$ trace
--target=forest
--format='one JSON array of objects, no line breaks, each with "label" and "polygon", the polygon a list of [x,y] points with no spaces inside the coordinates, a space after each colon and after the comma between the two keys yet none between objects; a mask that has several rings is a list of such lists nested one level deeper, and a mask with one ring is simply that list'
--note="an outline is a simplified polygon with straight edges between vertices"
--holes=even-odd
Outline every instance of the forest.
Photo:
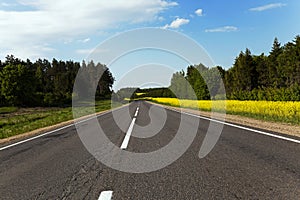
[{"label": "forest", "polygon": [[[188,66],[186,71],[180,71],[173,74],[169,88],[137,89],[137,93],[144,93],[138,97],[177,97],[183,99],[192,99],[194,92],[197,99],[202,100],[214,99],[247,100],[287,101],[300,101],[300,36],[298,36],[292,41],[282,46],[276,37],[269,55],[262,54],[258,55],[252,55],[249,49],[241,52],[236,58],[232,67],[226,70],[220,66],[209,68],[201,64]],[[222,88],[218,77],[222,77],[226,92],[226,98],[224,91],[220,91]],[[138,98],[135,94],[131,97]],[[217,72],[220,75],[216,76]]]},{"label": "forest", "polygon": [[12,55],[6,57],[6,61],[2,62],[0,60],[0,106],[14,106],[25,107],[42,106],[46,107],[51,106],[58,106],[63,107],[70,106],[72,102],[73,87],[76,76],[79,71],[83,72],[88,75],[87,79],[92,81],[96,70],[97,71],[102,71],[103,74],[97,86],[96,99],[107,99],[111,97],[112,87],[114,82],[114,78],[109,70],[106,66],[99,63],[96,64],[92,61],[86,64],[84,60],[82,64],[72,61],[59,61],[53,58],[52,62],[45,59],[39,59],[32,63],[28,58],[26,61],[16,58]]},{"label": "forest", "polygon": [[[26,61],[16,58],[12,55],[6,57],[5,61],[0,61],[0,106],[17,106],[21,107],[40,106],[71,106],[73,95],[81,95],[73,93],[73,87],[76,76],[78,72],[84,72],[88,75],[87,80],[94,81],[95,73],[102,72],[103,74],[100,80],[96,85],[96,94],[95,96],[97,100],[111,98],[112,94],[114,99],[119,100],[126,98],[157,97],[175,97],[183,99],[192,99],[195,94],[197,99],[202,100],[214,99],[247,100],[290,101],[300,101],[300,36],[298,36],[292,41],[282,46],[276,37],[269,54],[252,55],[249,49],[241,52],[236,58],[232,67],[226,70],[220,66],[209,68],[201,64],[190,66],[185,70],[174,73],[171,80],[170,86],[165,88],[150,88],[146,89],[134,88],[124,88],[113,94],[112,87],[115,80],[109,69],[105,65],[91,61],[87,63],[84,62],[64,61],[53,59],[51,62],[45,59],[39,59],[33,62],[28,59]],[[223,81],[226,91],[226,97],[221,85]]]}]

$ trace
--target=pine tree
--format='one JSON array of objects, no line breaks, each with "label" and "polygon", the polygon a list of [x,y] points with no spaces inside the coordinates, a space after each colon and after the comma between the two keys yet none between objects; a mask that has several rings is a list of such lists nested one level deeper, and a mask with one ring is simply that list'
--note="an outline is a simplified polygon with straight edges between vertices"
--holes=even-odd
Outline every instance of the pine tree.
[{"label": "pine tree", "polygon": [[275,38],[273,44],[272,49],[268,58],[268,66],[269,76],[270,86],[277,87],[283,87],[283,83],[280,80],[280,74],[279,72],[281,71],[279,67],[278,59],[281,54],[282,54],[283,50],[283,49],[277,38]]}]

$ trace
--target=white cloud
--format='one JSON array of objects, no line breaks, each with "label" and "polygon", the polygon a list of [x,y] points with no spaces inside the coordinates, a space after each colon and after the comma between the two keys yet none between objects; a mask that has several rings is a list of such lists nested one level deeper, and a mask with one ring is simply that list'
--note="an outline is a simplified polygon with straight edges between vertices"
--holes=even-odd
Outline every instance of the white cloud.
[{"label": "white cloud", "polygon": [[272,3],[274,4],[269,4],[253,8],[248,9],[251,11],[254,11],[259,12],[271,9],[280,8],[286,6],[286,4],[280,3]]},{"label": "white cloud", "polygon": [[61,42],[78,38],[115,28],[120,24],[142,23],[157,20],[159,14],[169,8],[178,5],[177,3],[164,0],[156,0],[152,1],[146,0],[127,0],[125,3],[124,0],[116,0],[108,2],[105,0],[88,0],[90,1],[74,0],[19,0],[18,8],[26,7],[33,8],[29,11],[10,11],[0,10],[0,57],[5,57],[7,53],[13,53],[15,56],[23,58],[32,58],[32,55],[37,55],[44,56],[43,54],[47,53],[43,48],[39,49],[31,48],[34,46],[43,46],[44,43]]},{"label": "white cloud", "polygon": [[97,49],[80,49],[76,50],[77,55],[78,54],[87,55],[94,53],[99,53],[108,52],[108,49],[101,49],[95,48]]},{"label": "white cloud", "polygon": [[174,21],[173,20],[169,26],[168,24],[163,27],[164,29],[169,28],[177,29],[178,28],[183,25],[187,24],[191,21],[188,19],[180,18],[176,18]]},{"label": "white cloud", "polygon": [[201,9],[197,9],[195,12],[196,15],[199,16],[203,16],[203,10]]},{"label": "white cloud", "polygon": [[238,30],[238,28],[234,26],[223,26],[225,27],[221,27],[212,29],[206,29],[205,32],[234,32]]},{"label": "white cloud", "polygon": [[89,42],[90,40],[90,38],[84,38],[86,39],[78,40],[78,42],[85,43]]},{"label": "white cloud", "polygon": [[177,6],[180,5],[176,2],[160,1],[160,3],[162,7],[173,6]]}]

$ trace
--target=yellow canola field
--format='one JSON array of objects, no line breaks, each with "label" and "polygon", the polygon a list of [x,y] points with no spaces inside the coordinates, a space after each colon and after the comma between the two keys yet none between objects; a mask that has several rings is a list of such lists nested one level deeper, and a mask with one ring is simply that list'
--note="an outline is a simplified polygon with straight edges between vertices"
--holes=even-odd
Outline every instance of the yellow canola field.
[{"label": "yellow canola field", "polygon": [[210,111],[212,110],[218,112],[224,112],[226,108],[226,113],[231,114],[235,114],[258,118],[263,119],[277,121],[289,122],[293,123],[300,124],[300,102],[266,101],[249,101],[227,100],[220,101],[200,100],[181,100],[174,98],[150,98],[149,100],[159,103],[168,105],[172,106],[189,108],[202,110],[205,111]]}]

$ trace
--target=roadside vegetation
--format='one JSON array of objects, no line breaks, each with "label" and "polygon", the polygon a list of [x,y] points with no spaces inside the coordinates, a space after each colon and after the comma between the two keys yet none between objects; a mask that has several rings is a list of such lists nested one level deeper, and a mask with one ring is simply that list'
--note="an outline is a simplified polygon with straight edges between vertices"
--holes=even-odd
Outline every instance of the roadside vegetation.
[{"label": "roadside vegetation", "polygon": [[225,100],[214,101],[214,106],[212,109],[212,101],[208,100],[181,100],[174,98],[145,98],[148,100],[161,104],[177,107],[187,108],[210,112],[211,111],[224,113],[224,103],[226,106],[226,113],[229,114],[239,115],[259,119],[269,121],[289,123],[291,124],[300,125],[300,102],[268,101],[247,101],[229,100],[223,101]]},{"label": "roadside vegetation", "polygon": [[0,114],[5,114],[14,112],[18,110],[18,108],[16,107],[0,107]]},{"label": "roadside vegetation", "polygon": [[[282,122],[300,125],[300,36],[296,36],[294,40],[283,45],[280,44],[277,38],[275,38],[269,55],[262,54],[254,56],[248,48],[237,56],[232,67],[226,70],[219,66],[209,68],[201,64],[188,66],[187,69],[174,73],[170,82],[170,86],[163,88],[149,88],[145,89],[135,88],[127,88],[117,93],[119,96],[134,99],[146,99],[155,102],[172,106],[182,107],[207,111],[212,111],[212,101],[214,104],[214,111],[221,112],[225,112],[223,105],[226,104],[226,113],[230,114],[239,115],[269,121]],[[226,88],[226,93],[222,89]]]},{"label": "roadside vegetation", "polygon": [[[85,93],[90,92],[89,88],[95,87],[96,91],[95,95],[96,103],[96,112],[111,109],[111,101],[105,99],[110,99],[112,92],[112,86],[114,82],[114,78],[109,70],[105,65],[91,61],[86,64],[84,60],[82,64],[72,61],[59,61],[55,59],[51,61],[39,59],[33,62],[28,59],[25,61],[17,58],[12,55],[8,55],[5,61],[0,61],[0,139],[31,131],[37,129],[53,125],[73,119],[72,108],[72,96],[76,99],[84,99]],[[92,114],[95,111],[93,106],[89,106],[88,102],[82,102],[83,106],[77,109],[76,117]],[[77,74],[84,74],[84,77],[80,77],[83,89],[74,92],[73,87],[75,80]],[[97,80],[95,74],[102,74],[100,80]]]},{"label": "roadside vegetation", "polygon": [[[114,82],[114,78],[109,70],[105,65],[91,61],[86,64],[84,60],[82,64],[72,61],[65,61],[53,59],[51,62],[45,59],[39,59],[33,62],[28,59],[26,61],[16,58],[12,55],[6,57],[6,61],[0,61],[0,107],[10,107],[14,106],[21,107],[67,107],[71,105],[72,97],[77,96],[82,96],[85,94],[73,93],[73,88],[76,76],[80,73],[85,75],[85,77],[81,77],[81,82],[88,86],[85,91],[92,87],[96,88],[95,100],[106,99],[110,99],[112,92],[112,86]],[[97,81],[95,74],[102,74],[101,79]]]},{"label": "roadside vegetation", "polygon": [[[55,107],[49,108],[41,107],[29,108],[25,108],[10,107],[6,108],[0,108],[0,139],[6,138],[12,136],[28,132],[37,129],[57,124],[66,121],[73,120],[72,107],[62,108]],[[95,102],[95,111],[98,112],[111,109],[111,100],[103,100]],[[81,109],[80,116],[84,116],[89,114],[93,114],[94,107],[86,107]]]},{"label": "roadside vegetation", "polygon": [[[258,55],[253,55],[249,49],[241,52],[236,58],[232,67],[228,69],[224,69],[220,66],[209,68],[201,63],[189,66],[184,70],[179,71],[173,74],[170,82],[170,86],[165,88],[154,88],[150,89],[130,88],[123,89],[117,92],[119,96],[127,98],[160,97],[186,99],[211,100],[240,100],[244,101],[248,100],[255,101],[300,101],[300,36],[298,36],[292,41],[282,46],[276,37],[269,55],[262,54]],[[226,97],[223,88],[225,87],[226,91]]]},{"label": "roadside vegetation", "polygon": [[[73,118],[71,104],[73,98],[81,102],[81,97],[90,95],[92,88],[96,88],[95,98],[97,102],[96,111],[109,110],[111,106],[107,99],[111,99],[115,102],[126,103],[133,99],[147,99],[159,103],[175,106],[179,106],[178,97],[182,107],[211,111],[212,99],[216,105],[215,111],[224,113],[224,109],[217,106],[226,103],[226,113],[240,115],[271,121],[299,124],[300,115],[300,36],[296,36],[294,40],[282,46],[276,37],[269,54],[252,55],[249,49],[241,52],[236,58],[232,67],[228,69],[224,69],[220,66],[209,68],[200,63],[189,66],[184,70],[174,73],[170,81],[169,87],[139,89],[141,88],[122,88],[116,92],[112,91],[112,87],[115,80],[108,68],[103,64],[90,61],[81,63],[69,61],[39,59],[33,62],[28,59],[24,61],[11,55],[6,57],[6,61],[0,61],[0,138],[4,138],[43,127],[53,125]],[[73,86],[77,74],[83,72],[86,76],[80,77],[83,84],[80,90],[73,92]],[[92,113],[94,107],[89,107],[81,110],[78,116],[82,116]],[[97,80],[95,74],[102,74],[101,80]],[[224,88],[227,90],[225,95]]]}]

